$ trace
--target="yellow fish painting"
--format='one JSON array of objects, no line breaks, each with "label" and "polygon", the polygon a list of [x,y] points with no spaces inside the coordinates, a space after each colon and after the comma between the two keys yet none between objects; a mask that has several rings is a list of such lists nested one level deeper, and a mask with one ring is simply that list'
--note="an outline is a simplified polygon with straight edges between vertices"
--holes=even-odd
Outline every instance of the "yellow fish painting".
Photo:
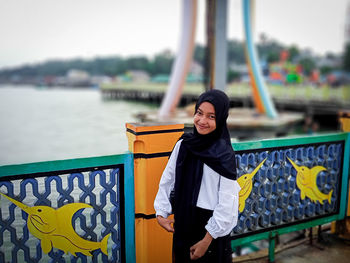
[{"label": "yellow fish painting", "polygon": [[28,214],[27,225],[29,232],[36,237],[41,240],[41,246],[44,253],[48,254],[52,249],[54,247],[63,251],[66,253],[70,252],[75,257],[77,252],[79,252],[87,256],[93,256],[90,252],[97,249],[101,249],[102,252],[107,255],[107,243],[110,233],[103,238],[101,242],[95,242],[82,239],[74,230],[72,224],[72,217],[78,210],[86,208],[93,208],[89,205],[84,203],[73,203],[67,204],[57,209],[52,208],[48,206],[38,206],[30,207],[1,193],[0,194],[5,197]]},{"label": "yellow fish painting", "polygon": [[244,210],[245,206],[245,202],[246,200],[249,196],[252,190],[253,184],[253,180],[252,180],[254,176],[258,171],[266,160],[268,158],[265,158],[251,173],[245,174],[241,176],[237,179],[238,184],[240,185],[241,189],[239,193],[239,212],[241,212]]},{"label": "yellow fish painting", "polygon": [[331,198],[333,191],[332,189],[327,195],[323,193],[318,189],[317,184],[317,176],[319,172],[328,170],[325,167],[321,166],[315,166],[311,168],[311,169],[305,166],[299,166],[293,162],[290,158],[286,157],[297,171],[297,185],[300,190],[301,194],[301,200],[305,199],[305,197],[309,197],[311,201],[316,203],[318,200],[322,205],[324,200],[328,200],[329,204],[331,203]]}]

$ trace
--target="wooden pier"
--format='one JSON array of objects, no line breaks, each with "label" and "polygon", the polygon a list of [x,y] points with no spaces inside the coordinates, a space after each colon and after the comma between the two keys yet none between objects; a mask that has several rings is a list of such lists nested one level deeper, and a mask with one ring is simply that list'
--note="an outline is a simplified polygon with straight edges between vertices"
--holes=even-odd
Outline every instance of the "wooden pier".
[{"label": "wooden pier", "polygon": [[[276,119],[271,119],[263,114],[259,114],[252,108],[232,108],[229,112],[229,116],[227,122],[227,126],[230,133],[230,137],[234,140],[246,140],[270,138],[286,136],[294,131],[298,125],[302,123],[304,119],[303,114],[294,112],[281,112]],[[193,112],[189,112],[189,109],[180,108],[170,117],[165,120],[160,120],[158,117],[158,111],[153,111],[144,112],[134,115],[141,123],[148,122],[152,123],[166,121],[164,122],[184,123],[184,132],[193,130]]]},{"label": "wooden pier", "polygon": [[[322,87],[318,88],[314,87],[288,86],[273,86],[269,88],[276,107],[278,111],[294,111],[306,114],[328,116],[336,118],[340,110],[350,110],[350,86],[336,88],[326,87]],[[131,83],[122,83],[120,84],[109,84],[101,87],[102,97],[107,100],[130,100],[151,103],[160,104],[166,91],[167,84],[147,83],[143,84]],[[250,87],[246,84],[229,85],[227,89],[227,93],[230,99],[231,107],[239,107],[250,108],[254,107],[252,99]],[[203,85],[198,84],[186,84],[179,104],[180,108],[196,101],[200,93],[204,91]]]}]

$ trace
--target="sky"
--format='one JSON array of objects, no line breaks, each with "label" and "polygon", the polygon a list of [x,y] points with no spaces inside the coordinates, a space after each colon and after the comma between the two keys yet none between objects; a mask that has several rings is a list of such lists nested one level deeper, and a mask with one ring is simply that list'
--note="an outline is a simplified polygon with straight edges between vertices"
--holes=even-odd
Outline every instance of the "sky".
[{"label": "sky", "polygon": [[[167,49],[175,53],[178,47],[181,24],[181,16],[182,0],[27,0],[0,0],[0,68],[9,68],[27,64],[33,64],[54,59],[89,58],[117,55],[125,57],[137,55],[144,55],[151,57],[158,53]],[[301,48],[310,48],[314,53],[322,55],[328,52],[341,53],[344,47],[344,36],[346,11],[350,0],[257,0],[255,15],[255,40],[263,32],[267,37],[288,45],[294,44]],[[242,5],[241,0],[228,0],[228,39],[234,39],[243,40],[242,11]],[[205,0],[198,0],[198,15],[197,20],[196,43],[205,44]]]}]

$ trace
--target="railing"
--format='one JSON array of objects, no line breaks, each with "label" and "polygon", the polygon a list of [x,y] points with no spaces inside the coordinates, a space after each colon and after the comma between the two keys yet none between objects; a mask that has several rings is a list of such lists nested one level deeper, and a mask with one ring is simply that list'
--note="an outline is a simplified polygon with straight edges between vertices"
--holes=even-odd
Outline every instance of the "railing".
[{"label": "railing", "polygon": [[270,243],[270,261],[274,261],[274,245],[276,235],[282,234],[323,224],[344,218],[346,212],[349,172],[349,157],[350,145],[349,134],[341,133],[330,135],[270,140],[245,143],[234,143],[233,146],[236,151],[238,180],[241,186],[240,197],[240,211],[238,223],[231,234],[233,246],[238,246],[262,239],[268,239]]},{"label": "railing", "polygon": [[111,156],[7,166],[0,167],[0,238],[0,262],[135,262],[134,216],[133,158],[131,154]]},{"label": "railing", "polygon": [[[171,262],[171,235],[158,226],[154,217],[153,202],[158,186],[159,180],[173,145],[182,132],[183,125],[133,126],[129,124],[128,129],[129,146],[133,153],[111,156],[7,166],[0,166],[0,262],[135,262],[137,256],[137,262]],[[343,219],[346,215],[350,153],[350,133],[338,133],[336,134],[233,143],[237,160],[238,181],[241,186],[238,223],[231,233],[232,245],[236,247],[258,240],[269,239],[269,260],[274,261],[275,236]],[[135,211],[139,216],[135,221]]]}]

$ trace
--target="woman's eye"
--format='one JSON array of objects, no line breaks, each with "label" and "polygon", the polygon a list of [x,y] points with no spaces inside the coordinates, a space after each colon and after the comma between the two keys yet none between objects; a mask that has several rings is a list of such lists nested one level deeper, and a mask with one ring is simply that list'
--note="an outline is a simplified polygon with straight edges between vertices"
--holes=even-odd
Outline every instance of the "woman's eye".
[{"label": "woman's eye", "polygon": [[210,115],[209,118],[214,120],[215,118],[215,116],[214,115]]},{"label": "woman's eye", "polygon": [[202,113],[198,111],[197,110],[197,115],[202,115]]}]

